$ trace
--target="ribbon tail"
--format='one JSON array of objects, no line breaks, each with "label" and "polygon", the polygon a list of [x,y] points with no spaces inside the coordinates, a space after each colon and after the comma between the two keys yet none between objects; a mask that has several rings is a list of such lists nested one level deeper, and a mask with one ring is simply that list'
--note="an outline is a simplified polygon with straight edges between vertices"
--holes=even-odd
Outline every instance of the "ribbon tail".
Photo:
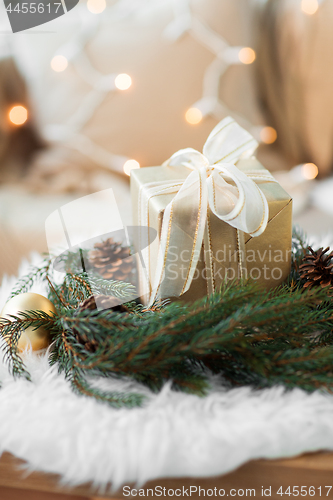
[{"label": "ribbon tail", "polygon": [[162,194],[176,194],[179,190],[182,183],[176,182],[170,183],[170,181],[156,181],[141,187],[139,193],[139,212],[138,216],[139,226],[136,235],[135,242],[136,250],[139,255],[140,261],[138,261],[138,275],[140,294],[146,303],[149,299],[151,292],[152,271],[151,268],[151,255],[153,252],[157,252],[157,241],[150,242],[149,219],[149,204],[151,199]]},{"label": "ribbon tail", "polygon": [[205,272],[205,276],[207,288],[207,294],[208,296],[212,295],[215,291],[215,287],[214,268],[212,251],[211,238],[210,226],[209,219],[209,214],[207,214],[206,226],[204,236],[204,252]]},{"label": "ribbon tail", "polygon": [[239,274],[239,278],[242,280],[247,278],[247,270],[246,253],[245,240],[244,236],[244,232],[238,229],[237,230],[237,248],[238,258]]},{"label": "ribbon tail", "polygon": [[[164,212],[158,257],[149,304],[150,307],[157,299],[174,296],[182,296],[190,287],[196,270],[202,247],[205,230],[208,200],[206,182],[206,170],[204,166],[199,170],[195,170],[188,177],[175,197],[167,206]],[[182,223],[185,217],[187,224]]]},{"label": "ribbon tail", "polygon": [[148,305],[148,307],[152,307],[154,303],[160,296],[160,288],[164,278],[165,274],[165,265],[169,248],[170,232],[171,232],[173,213],[173,202],[171,202],[166,208],[164,212],[162,228],[160,239],[160,246],[159,248],[157,265],[153,283],[151,288],[151,293]]}]

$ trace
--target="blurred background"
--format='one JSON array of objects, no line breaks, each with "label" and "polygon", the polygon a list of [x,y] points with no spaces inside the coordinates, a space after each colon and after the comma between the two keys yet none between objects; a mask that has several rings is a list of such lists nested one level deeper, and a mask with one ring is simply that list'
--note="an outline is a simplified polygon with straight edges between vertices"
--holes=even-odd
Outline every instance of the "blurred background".
[{"label": "blurred background", "polygon": [[333,229],[333,58],[333,0],[81,0],[76,7],[61,17],[44,25],[19,33],[12,33],[3,2],[0,6],[0,275],[16,273],[21,259],[32,251],[47,251],[44,222],[51,212],[71,200],[109,187],[113,188],[124,224],[130,224],[129,172],[132,168],[159,165],[180,148],[191,147],[200,150],[213,127],[227,115],[231,115],[259,140],[258,158],[277,178],[294,199],[294,220],[317,239],[328,234]]}]

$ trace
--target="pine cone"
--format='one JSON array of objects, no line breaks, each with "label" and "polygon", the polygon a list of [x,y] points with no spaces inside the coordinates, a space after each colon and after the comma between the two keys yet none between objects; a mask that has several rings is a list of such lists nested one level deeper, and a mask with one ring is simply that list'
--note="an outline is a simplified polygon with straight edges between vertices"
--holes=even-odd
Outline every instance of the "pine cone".
[{"label": "pine cone", "polygon": [[94,244],[94,249],[89,252],[88,256],[89,262],[96,271],[105,279],[124,281],[129,281],[133,271],[133,263],[129,247],[123,247],[120,243],[114,242],[112,238],[109,238],[103,242]]},{"label": "pine cone", "polygon": [[301,280],[302,279],[306,280],[303,288],[311,288],[316,286],[320,286],[323,288],[328,288],[329,292],[333,292],[333,264],[332,260],[333,256],[333,251],[328,254],[326,253],[330,250],[328,246],[326,249],[321,248],[317,251],[315,251],[310,247],[308,247],[309,253],[302,259],[304,263],[299,266]]},{"label": "pine cone", "polygon": [[[79,306],[78,311],[80,312],[86,310],[96,310],[97,308],[106,309],[111,309],[118,312],[128,312],[128,308],[121,304],[119,306],[119,300],[115,297],[104,295],[98,295],[96,296],[91,296],[84,300]],[[95,352],[98,346],[98,342],[95,340],[88,340],[88,337],[84,334],[79,334],[75,328],[73,328],[73,333],[75,334],[77,341],[83,345],[87,351],[91,352]]]}]

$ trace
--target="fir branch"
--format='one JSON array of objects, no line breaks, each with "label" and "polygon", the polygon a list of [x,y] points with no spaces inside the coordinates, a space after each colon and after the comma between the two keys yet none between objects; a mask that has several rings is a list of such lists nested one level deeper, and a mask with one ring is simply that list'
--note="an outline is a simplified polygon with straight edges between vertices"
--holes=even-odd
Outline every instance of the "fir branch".
[{"label": "fir branch", "polygon": [[62,306],[67,307],[70,305],[69,304],[63,300],[60,294],[56,289],[56,287],[52,282],[49,277],[48,275],[46,278],[46,279],[48,283],[50,290],[49,294],[53,300],[54,302],[54,300],[57,302],[58,306]]},{"label": "fir branch", "polygon": [[78,275],[85,271],[87,271],[90,269],[88,256],[89,250],[82,248],[77,248],[75,251],[71,250],[65,251],[58,256],[56,260],[56,266],[57,270],[61,271],[67,274],[74,274]]},{"label": "fir branch", "polygon": [[91,286],[87,277],[86,273],[77,274],[71,273],[67,273],[65,277],[64,284],[69,290],[76,299],[76,302],[79,302],[92,295],[92,291]]},{"label": "fir branch", "polygon": [[20,338],[22,332],[22,328],[20,324],[4,320],[0,320],[0,329],[1,335],[6,342],[1,345],[4,353],[4,359],[8,362],[9,370],[14,377],[21,377],[27,380],[31,381],[31,377],[22,360],[20,356],[17,351],[17,345]]},{"label": "fir branch", "polygon": [[[312,303],[315,297],[323,296],[323,292],[310,293],[294,292],[292,296],[283,289],[268,294],[249,285],[239,286],[229,286],[208,300],[204,299],[191,306],[170,303],[161,313],[154,313],[149,316],[124,315],[109,311],[86,311],[76,314],[68,314],[58,318],[59,326],[69,332],[74,329],[78,335],[97,341],[99,348],[96,353],[87,353],[72,335],[67,337],[74,365],[83,370],[96,370],[105,375],[130,376],[145,384],[154,390],[159,390],[165,381],[171,379],[178,388],[189,389],[202,394],[206,386],[205,375],[194,370],[189,360],[197,364],[213,353],[228,356],[232,363],[243,365],[245,373],[251,371],[259,377],[264,373],[267,361],[288,347],[297,349],[305,343],[310,347],[312,340],[308,335],[315,330],[332,327],[332,314],[327,311],[317,311],[312,308]],[[220,373],[227,371],[230,380],[232,377],[230,363],[225,369],[221,367]],[[300,314],[303,322],[300,328]]]},{"label": "fir branch", "polygon": [[69,338],[74,336],[69,332],[63,331],[59,334],[53,345],[49,359],[51,365],[59,361],[59,353],[61,358],[61,362],[59,371],[64,371],[67,379],[69,380],[75,393],[94,398],[99,401],[104,402],[115,408],[126,407],[130,408],[141,405],[145,396],[134,393],[126,393],[102,391],[88,383],[84,374],[85,372],[82,368],[77,360],[80,357],[75,348],[75,341],[71,343]]},{"label": "fir branch", "polygon": [[130,300],[134,297],[135,293],[135,288],[132,284],[121,281],[111,280],[107,280],[95,273],[91,272],[87,273],[82,274],[83,279],[87,280],[91,287],[92,294],[103,294],[113,296],[121,299],[125,299]]},{"label": "fir branch", "polygon": [[[77,307],[79,303],[92,295],[98,295],[103,294],[112,296],[129,301],[132,300],[135,294],[135,288],[132,284],[124,282],[112,280],[107,280],[92,272],[88,273],[84,272],[80,274],[67,273],[64,280],[63,286],[59,292],[62,301],[66,301],[70,305]],[[70,293],[66,295],[66,290]]]},{"label": "fir branch", "polygon": [[49,315],[43,311],[26,311],[19,313],[19,316],[13,315],[9,315],[9,319],[1,318],[0,321],[0,332],[2,337],[5,341],[2,346],[4,353],[4,357],[7,361],[9,365],[9,368],[13,376],[26,378],[27,380],[31,380],[30,374],[27,370],[21,357],[18,352],[17,346],[22,333],[24,329],[31,327],[35,330],[42,327],[48,330],[52,333],[55,323],[55,315],[53,314]]},{"label": "fir branch", "polygon": [[46,279],[50,272],[51,261],[51,257],[47,256],[44,260],[43,265],[39,267],[37,266],[31,266],[27,274],[18,280],[10,295],[9,299],[19,294],[24,293],[29,291],[36,282]]},{"label": "fir branch", "polygon": [[[159,391],[167,379],[172,381],[175,389],[204,395],[208,388],[207,368],[222,375],[230,385],[250,384],[255,387],[264,387],[279,384],[289,387],[299,387],[309,391],[319,389],[333,391],[332,363],[333,359],[333,313],[332,300],[324,290],[302,290],[298,269],[307,245],[302,232],[295,230],[293,236],[292,269],[288,283],[277,289],[267,292],[250,283],[228,283],[218,292],[193,304],[184,304],[180,302],[160,303],[149,310],[135,303],[129,303],[125,314],[114,310],[78,310],[79,303],[92,294],[108,294],[127,300],[132,300],[134,290],[130,284],[105,280],[93,272],[67,273],[62,284],[57,286],[51,283],[50,296],[57,304],[59,313],[49,320],[39,311],[20,314],[20,324],[15,317],[3,325],[4,335],[9,341],[8,355],[16,373],[24,375],[25,366],[20,364],[15,348],[20,329],[32,325],[48,324],[54,340],[49,360],[51,364],[57,363],[59,371],[65,373],[75,392],[94,397],[115,407],[140,405],[143,395],[110,393],[97,390],[87,382],[88,375],[110,377],[130,377],[144,384],[154,391]],[[73,255],[68,257],[71,270],[79,263]],[[84,346],[93,342],[95,347],[91,352]]]},{"label": "fir branch", "polygon": [[288,282],[289,286],[299,286],[300,282],[299,267],[306,252],[308,245],[307,237],[303,230],[298,226],[294,226],[292,236],[292,243],[291,266],[291,271],[288,278]]},{"label": "fir branch", "polygon": [[109,392],[103,391],[89,384],[81,371],[75,368],[71,370],[69,378],[72,388],[77,394],[92,397],[99,401],[104,402],[115,408],[125,407],[130,408],[141,406],[145,398],[143,395],[136,393],[131,393]]}]

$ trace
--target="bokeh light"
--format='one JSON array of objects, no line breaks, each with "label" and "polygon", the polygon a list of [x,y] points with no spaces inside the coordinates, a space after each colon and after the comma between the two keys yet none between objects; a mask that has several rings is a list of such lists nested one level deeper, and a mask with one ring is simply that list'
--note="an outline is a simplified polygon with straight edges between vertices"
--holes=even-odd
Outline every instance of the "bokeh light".
[{"label": "bokeh light", "polygon": [[99,14],[103,12],[105,10],[106,6],[106,1],[104,0],[88,0],[87,3],[87,7],[90,12],[94,14]]},{"label": "bokeh light", "polygon": [[301,8],[303,12],[309,15],[312,15],[316,13],[319,7],[318,0],[302,0]]},{"label": "bokeh light", "polygon": [[62,55],[57,55],[53,57],[51,61],[51,68],[56,72],[61,72],[65,70],[68,66],[68,61],[66,57]]},{"label": "bokeh light", "polygon": [[248,47],[243,47],[245,48],[240,49],[238,56],[241,63],[246,64],[251,64],[255,61],[256,57],[256,53],[255,52],[252,48]]},{"label": "bokeh light", "polygon": [[198,108],[192,107],[186,111],[185,118],[188,123],[194,125],[199,124],[202,120],[203,116],[201,111]]},{"label": "bokeh light", "polygon": [[306,163],[308,164],[304,164],[302,168],[302,172],[306,180],[311,180],[315,179],[318,175],[319,171],[317,166],[315,164],[311,163]]},{"label": "bokeh light", "polygon": [[265,128],[264,126],[260,132],[260,138],[263,143],[268,144],[272,144],[276,141],[277,137],[277,133],[275,129],[273,127],[267,126]]},{"label": "bokeh light", "polygon": [[18,126],[22,125],[27,121],[28,117],[28,112],[27,110],[24,106],[18,105],[14,106],[13,106],[9,112],[9,119],[13,124]]},{"label": "bokeh light", "polygon": [[125,74],[119,74],[115,79],[115,86],[120,90],[127,90],[132,85],[132,81],[131,77],[127,74],[123,73]]},{"label": "bokeh light", "polygon": [[140,168],[140,163],[133,159],[130,159],[126,161],[123,167],[124,173],[129,176],[131,171],[131,170]]}]

